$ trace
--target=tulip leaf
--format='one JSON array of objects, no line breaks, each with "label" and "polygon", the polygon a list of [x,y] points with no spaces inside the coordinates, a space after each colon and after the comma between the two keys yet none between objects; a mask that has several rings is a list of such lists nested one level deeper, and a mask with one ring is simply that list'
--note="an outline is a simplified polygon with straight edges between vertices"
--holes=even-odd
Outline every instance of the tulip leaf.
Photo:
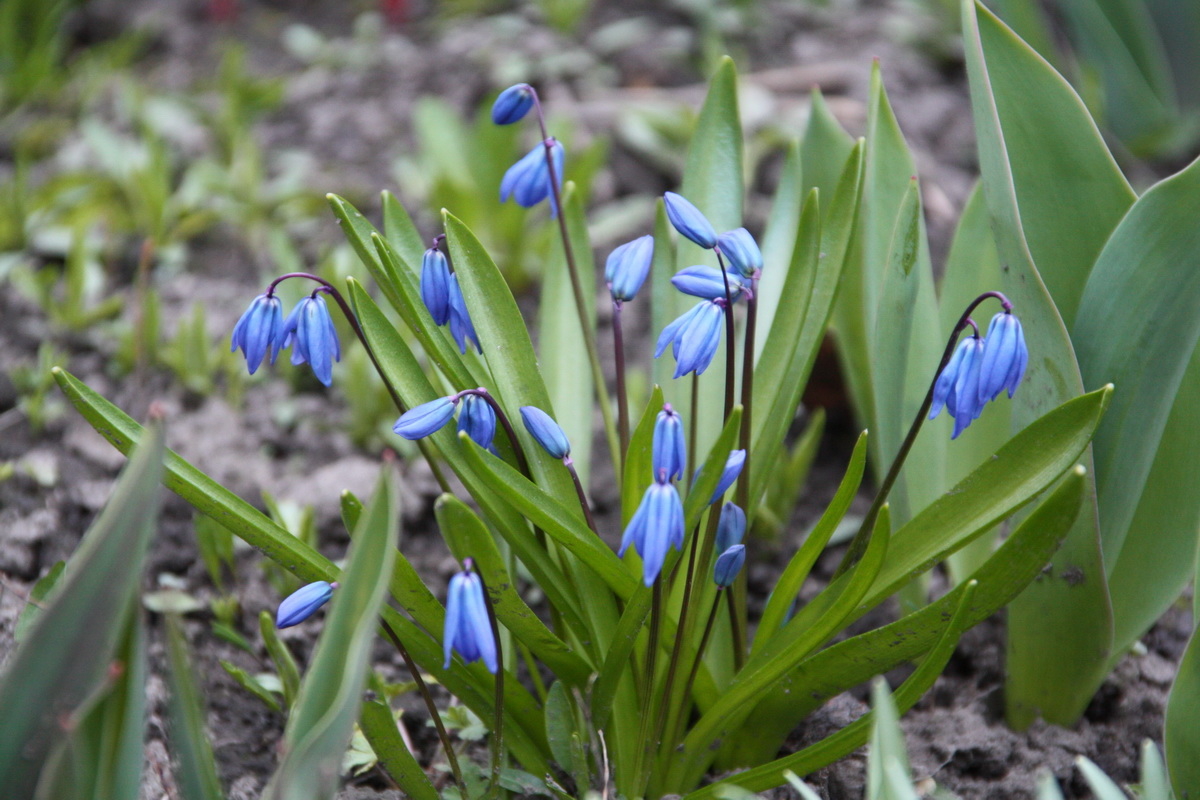
[{"label": "tulip leaf", "polygon": [[171,698],[168,706],[172,752],[179,766],[176,776],[182,796],[188,800],[219,800],[224,797],[218,776],[211,744],[205,731],[205,713],[202,695],[197,685],[193,669],[194,660],[188,647],[180,618],[175,615],[166,615],[168,676]]},{"label": "tulip leaf", "polygon": [[499,621],[558,676],[576,686],[585,686],[591,671],[589,664],[545,626],[519,595],[491,534],[476,514],[460,500],[449,494],[442,494],[435,503],[435,512],[440,530],[454,556],[461,561],[470,556],[483,577]]},{"label": "tulip leaf", "polygon": [[[977,1],[962,0],[964,43],[979,151],[983,188],[1003,269],[1001,286],[1020,314],[1031,358],[1026,376],[1011,405],[1014,426],[1025,425],[1083,390],[1083,383],[1056,297],[1069,309],[1069,291],[1060,288],[1052,298],[1050,286],[1072,285],[1072,279],[1053,276],[1044,280],[1035,262],[1026,236],[1013,164],[1023,153],[1009,153],[1001,108],[1018,103],[1018,97],[1048,94],[1040,120],[1051,120],[1070,106],[1072,94],[1058,76]],[[1083,711],[1094,684],[1103,676],[1113,639],[1112,609],[1103,567],[1097,515],[1094,509],[1077,517],[1075,528],[1055,558],[1048,578],[1030,586],[1009,608],[1008,681],[1006,695],[1010,725],[1027,726],[1039,711],[1048,720],[1071,725]],[[994,73],[1007,98],[1001,101],[992,85]],[[1082,460],[1093,483],[1090,451]],[[1072,219],[1055,223],[1071,230]],[[1059,653],[1061,657],[1047,658],[1045,653]]]},{"label": "tulip leaf", "polygon": [[275,800],[330,797],[336,790],[340,765],[357,718],[379,617],[393,572],[400,517],[397,484],[390,465],[384,466],[372,497],[354,531],[350,553],[295,704],[289,716],[284,738],[284,756],[262,796]]},{"label": "tulip leaf", "polygon": [[582,199],[574,184],[568,181],[563,190],[564,216],[586,308],[586,319],[581,320],[573,293],[570,274],[560,239],[555,237],[554,256],[543,273],[539,306],[539,363],[551,405],[563,412],[558,421],[572,445],[571,455],[583,486],[589,486],[593,430],[593,415],[582,411],[593,407],[593,378],[581,323],[596,331],[595,270]]},{"label": "tulip leaf", "polygon": [[[60,580],[52,604],[39,614],[19,648],[10,656],[0,680],[0,707],[5,710],[5,735],[0,741],[0,785],[14,797],[31,797],[53,747],[65,739],[62,721],[77,715],[80,722],[104,689],[114,663],[121,660],[122,646],[134,614],[144,559],[157,521],[164,448],[162,427],[155,424],[124,470],[107,505],[84,536]],[[55,367],[56,378],[63,372]]]},{"label": "tulip leaf", "polygon": [[1164,727],[1164,741],[1167,767],[1176,796],[1183,799],[1200,797],[1200,763],[1195,756],[1200,750],[1200,724],[1195,711],[1200,707],[1200,628],[1196,629],[1190,640],[1180,664],[1168,699]]},{"label": "tulip leaf", "polygon": [[[331,561],[173,452],[167,449],[164,484],[200,512],[206,514],[303,581],[338,580],[338,571]],[[397,633],[416,662],[479,716],[487,718],[493,710],[493,681],[486,669],[442,669],[441,645],[397,611],[385,606],[382,614]],[[60,387],[83,417],[120,452],[128,454],[144,434],[144,429],[115,406],[59,367],[52,372]],[[506,741],[516,758],[536,773],[545,769],[545,742],[539,705],[517,680],[505,680]],[[489,519],[504,520],[511,514],[505,505],[488,509]],[[423,373],[416,373],[428,385]]]},{"label": "tulip leaf", "polygon": [[439,800],[439,794],[418,762],[409,750],[398,728],[399,723],[387,703],[378,699],[363,701],[359,723],[364,735],[378,758],[380,763],[406,796],[415,800]]}]

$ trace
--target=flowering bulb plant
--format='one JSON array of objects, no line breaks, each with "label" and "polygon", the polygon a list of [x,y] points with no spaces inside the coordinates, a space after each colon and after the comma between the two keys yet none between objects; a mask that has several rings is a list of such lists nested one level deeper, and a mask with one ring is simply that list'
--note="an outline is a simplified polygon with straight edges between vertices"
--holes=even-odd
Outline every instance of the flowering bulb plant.
[{"label": "flowering bulb plant", "polygon": [[[868,739],[868,721],[860,720],[802,751],[778,755],[786,734],[829,698],[909,660],[922,664],[894,693],[906,709],[932,684],[962,631],[1004,605],[1037,576],[1078,514],[1086,482],[1079,462],[1109,401],[1107,386],[1052,407],[974,465],[958,484],[923,503],[911,502],[924,465],[907,455],[935,438],[944,448],[951,437],[926,422],[944,409],[954,420],[955,439],[1021,388],[1029,359],[1017,306],[993,289],[964,298],[938,349],[909,351],[927,280],[919,190],[879,84],[865,141],[791,149],[767,228],[758,238],[741,224],[742,153],[734,66],[726,59],[715,73],[693,137],[680,193],[667,192],[637,237],[611,251],[602,276],[613,312],[609,339],[597,326],[597,281],[581,195],[565,173],[571,163],[547,128],[537,90],[523,83],[500,94],[492,114],[497,125],[537,118],[539,142],[504,176],[499,196],[550,218],[560,234],[544,288],[540,355],[501,271],[467,226],[447,210],[441,230],[422,237],[401,205],[384,193],[382,232],[339,196],[329,200],[348,238],[374,279],[380,300],[354,278],[341,288],[300,272],[277,279],[315,280],[315,291],[285,317],[271,286],[252,302],[231,337],[252,371],[287,348],[328,384],[341,350],[330,320],[331,304],[343,313],[397,403],[396,434],[417,444],[443,491],[434,511],[449,550],[462,564],[442,605],[400,551],[384,581],[398,607],[382,604],[326,559],[173,454],[167,461],[168,486],[310,584],[285,603],[279,618],[300,621],[336,593],[323,636],[339,636],[352,607],[376,620],[419,682],[428,673],[491,727],[491,787],[528,779],[559,796],[610,784],[624,797],[716,796],[705,776],[737,768],[736,784],[754,791],[782,784],[784,770],[805,774],[855,749]],[[835,496],[772,586],[760,616],[748,613],[746,564],[756,561],[755,525],[779,501],[775,472],[839,292],[858,290],[875,298],[870,318],[855,321],[880,354],[902,354],[896,363],[880,366],[876,411],[890,420],[880,445],[860,436]],[[949,593],[888,625],[841,638],[847,626],[1024,506],[1027,511],[1005,542]],[[869,449],[879,476],[874,498],[831,581],[802,606],[799,591],[864,481]],[[413,797],[437,795],[396,732],[368,703],[359,722],[394,778]],[[88,418],[123,448],[142,436],[136,423],[63,372],[58,380]],[[604,442],[620,497],[608,514],[595,513],[589,469],[592,438]],[[354,533],[395,519],[393,490],[384,479],[368,507],[344,496],[344,516]],[[647,304],[656,343],[626,342],[622,316],[628,304]],[[849,268],[871,238],[887,267],[869,283]],[[428,691],[425,699],[464,797],[470,787]],[[297,708],[339,697],[351,705],[360,695],[326,686],[301,693]],[[798,178],[817,162],[841,165],[832,185],[812,187]],[[631,392],[627,371],[650,370],[658,383],[644,395]],[[970,315],[987,302],[1001,307],[984,337]],[[336,685],[345,680],[323,662],[319,679]],[[299,723],[289,724],[289,742],[308,742]],[[614,373],[602,369],[601,348],[611,348]],[[403,335],[379,303],[396,312]]]}]

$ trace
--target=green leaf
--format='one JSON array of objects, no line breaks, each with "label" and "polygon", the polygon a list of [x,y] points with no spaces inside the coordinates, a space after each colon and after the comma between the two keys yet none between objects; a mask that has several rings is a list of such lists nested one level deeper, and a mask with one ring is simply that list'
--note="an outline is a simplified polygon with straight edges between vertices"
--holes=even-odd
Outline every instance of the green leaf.
[{"label": "green leaf", "polygon": [[360,717],[360,726],[372,749],[387,772],[407,797],[417,800],[439,800],[438,792],[408,748],[397,727],[399,723],[387,703],[379,699],[363,701]]},{"label": "green leaf", "polygon": [[[801,210],[805,197],[799,144],[794,141],[788,144],[785,160],[761,244],[764,265],[763,276],[758,285],[757,302],[757,326],[764,331],[769,331],[781,301],[786,277],[791,273],[783,267],[792,263],[797,240],[803,238],[800,229]],[[767,337],[759,337],[755,343],[754,359],[756,363],[760,360]]]},{"label": "green leaf", "polygon": [[1152,739],[1147,739],[1142,742],[1140,767],[1142,800],[1172,800],[1170,781],[1165,764],[1157,746]]},{"label": "green leaf", "polygon": [[300,676],[298,667],[289,649],[279,638],[273,617],[268,611],[264,610],[259,614],[260,632],[266,649],[274,664],[282,687],[285,707],[290,709],[294,703],[300,686]]},{"label": "green leaf", "polygon": [[888,687],[887,681],[882,677],[876,677],[871,686],[872,727],[867,768],[867,778],[866,797],[871,798],[894,798],[894,787],[887,787],[891,780],[885,771],[885,766],[891,762],[898,766],[911,794],[911,784],[906,744],[899,723],[899,714]]},{"label": "green leaf", "polygon": [[1164,726],[1164,739],[1167,767],[1176,796],[1183,800],[1194,800],[1200,796],[1200,765],[1195,754],[1200,751],[1200,721],[1195,712],[1200,706],[1200,633],[1194,632],[1181,660],[1168,700]]},{"label": "green leaf", "polygon": [[171,698],[168,706],[172,748],[179,767],[177,778],[182,796],[187,800],[219,800],[224,797],[218,777],[212,748],[205,731],[205,712],[202,698],[192,670],[193,658],[187,645],[180,617],[168,614],[165,618],[167,636],[168,676]]},{"label": "green leaf", "polygon": [[0,743],[0,785],[17,797],[31,797],[52,746],[64,739],[62,720],[85,712],[84,704],[103,688],[133,613],[144,560],[157,518],[160,481],[163,469],[163,431],[156,424],[123,472],[106,507],[86,533],[60,581],[53,604],[41,612],[20,647],[9,658],[0,683],[0,708],[5,709],[5,735]]},{"label": "green leaf", "polygon": [[395,558],[399,521],[396,479],[385,464],[371,500],[355,530],[346,568],[334,597],[296,703],[290,714],[284,738],[285,755],[263,794],[265,798],[325,798],[335,793],[341,761],[357,718],[380,610],[384,602]]},{"label": "green leaf", "polygon": [[407,211],[394,195],[389,190],[382,190],[381,201],[385,238],[404,263],[414,270],[421,264],[426,245]]},{"label": "green leaf", "polygon": [[14,640],[18,643],[24,640],[25,635],[42,610],[48,603],[55,587],[64,570],[66,562],[59,559],[46,574],[36,582],[29,593],[28,602],[21,611],[14,630]]},{"label": "green leaf", "polygon": [[[1013,423],[1021,426],[1082,391],[1083,384],[1059,306],[1070,312],[1072,291],[1078,297],[1082,275],[1054,274],[1057,264],[1042,265],[1052,271],[1044,278],[1035,262],[1026,236],[1013,163],[1028,150],[1009,152],[1000,103],[1015,104],[1025,95],[1046,95],[1039,103],[1047,110],[1032,124],[1051,123],[1056,113],[1071,114],[1072,92],[1032,51],[1013,37],[994,16],[974,0],[962,0],[964,41],[984,191],[1003,270],[1001,287],[1019,312],[1030,353],[1036,353],[1012,405]],[[1080,514],[1074,530],[1054,560],[1050,578],[1033,585],[1009,609],[1009,679],[1006,692],[1009,723],[1020,728],[1030,723],[1039,710],[1047,720],[1070,724],[1079,716],[1092,692],[1087,688],[1103,675],[1112,643],[1112,611],[1102,562],[1097,517],[1095,512]],[[1007,87],[998,98],[992,83],[994,71],[998,85]],[[1082,129],[1069,128],[1073,147]],[[1047,659],[1045,653],[1058,651],[1064,657]],[[1082,463],[1091,468],[1090,452]],[[1071,220],[1056,223],[1069,227]]]},{"label": "green leaf", "polygon": [[821,209],[823,218],[828,213],[835,190],[841,179],[844,167],[855,145],[855,139],[847,133],[831,112],[819,87],[814,86],[811,93],[811,108],[801,147],[801,155],[806,187],[818,188],[822,202]]},{"label": "green leaf", "polygon": [[643,414],[631,433],[629,448],[625,457],[621,491],[621,523],[623,528],[629,523],[638,506],[647,481],[652,479],[652,453],[653,431],[658,412],[662,410],[664,399],[661,387],[655,386]]},{"label": "green leaf", "polygon": [[273,693],[254,675],[226,660],[221,660],[220,664],[225,670],[241,687],[255,696],[271,710],[277,712],[282,711],[282,707]]},{"label": "green leaf", "polygon": [[588,662],[563,642],[545,626],[519,595],[491,534],[476,514],[461,501],[449,494],[443,494],[435,502],[435,512],[439,527],[453,555],[460,561],[470,557],[483,577],[498,619],[510,631],[559,677],[578,687],[585,686],[592,671]]}]

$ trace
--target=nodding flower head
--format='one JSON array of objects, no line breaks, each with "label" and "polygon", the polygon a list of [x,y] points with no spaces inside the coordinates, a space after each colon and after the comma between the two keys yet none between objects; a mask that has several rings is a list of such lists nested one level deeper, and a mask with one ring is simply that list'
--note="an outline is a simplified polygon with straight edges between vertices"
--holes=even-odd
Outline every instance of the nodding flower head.
[{"label": "nodding flower head", "polygon": [[466,354],[468,342],[473,343],[479,353],[483,353],[476,330],[472,322],[459,286],[457,273],[452,273],[449,277],[448,289],[449,301],[449,323],[450,331],[461,353]]},{"label": "nodding flower head", "polygon": [[456,401],[453,395],[438,398],[410,409],[401,415],[392,428],[395,433],[408,440],[416,440],[426,437],[439,430],[453,417]]},{"label": "nodding flower head", "polygon": [[330,386],[332,381],[332,363],[340,360],[340,347],[336,331],[325,300],[319,291],[300,301],[283,323],[284,347],[292,346],[291,364],[296,365],[308,363],[316,377],[326,386]]},{"label": "nodding flower head", "polygon": [[[505,202],[511,197],[522,207],[531,208],[549,197],[552,217],[557,215],[553,187],[546,159],[546,147],[544,142],[538,144],[515,164],[507,170],[502,180],[500,188],[500,201]],[[554,165],[554,178],[560,190],[562,185],[564,153],[562,146],[557,140],[551,138],[551,154]]]},{"label": "nodding flower head", "polygon": [[978,396],[980,404],[996,399],[1005,389],[1011,399],[1022,379],[1027,365],[1028,353],[1021,324],[1015,315],[1006,310],[996,314],[989,325],[979,367],[980,373]]},{"label": "nodding flower head", "polygon": [[645,235],[619,246],[611,252],[606,262],[605,277],[614,300],[625,301],[632,300],[643,285],[649,272],[653,258],[654,242],[652,235]]},{"label": "nodding flower head", "polygon": [[665,481],[682,477],[686,461],[686,448],[683,427],[680,415],[667,403],[657,415],[652,438],[652,469],[655,480]]},{"label": "nodding flower head", "polygon": [[714,568],[714,581],[720,588],[725,588],[731,585],[742,568],[745,561],[745,546],[741,544],[735,544],[724,550],[717,559]]},{"label": "nodding flower head", "polygon": [[731,301],[735,302],[742,296],[743,284],[737,272],[723,274],[721,269],[702,265],[696,265],[684,268],[673,275],[671,281],[675,288],[685,294],[710,300],[724,298],[726,289],[725,278],[728,277],[728,285]]},{"label": "nodding flower head", "polygon": [[643,576],[645,586],[651,586],[660,573],[669,548],[682,549],[684,534],[684,516],[682,504],[677,489],[672,483],[656,480],[646,491],[639,506],[624,532],[618,556],[622,558],[631,543],[643,560]]},{"label": "nodding flower head", "polygon": [[715,551],[722,552],[733,546],[741,543],[746,529],[746,516],[741,507],[731,502],[726,502],[721,509],[715,542]]},{"label": "nodding flower head", "polygon": [[763,268],[763,258],[760,248],[750,233],[744,228],[739,228],[722,234],[718,237],[717,248],[732,268],[743,278],[750,279]]},{"label": "nodding flower head", "polygon": [[318,581],[306,585],[291,594],[280,603],[276,617],[276,627],[281,629],[296,625],[304,621],[327,602],[331,598],[333,589],[337,588],[337,584],[324,581]]},{"label": "nodding flower head", "polygon": [[711,249],[717,244],[717,235],[712,225],[697,207],[679,194],[672,192],[666,192],[663,197],[668,218],[677,231],[682,235],[703,248]]},{"label": "nodding flower head", "polygon": [[466,394],[462,399],[462,404],[459,414],[457,430],[465,433],[482,448],[489,450],[492,446],[497,422],[495,413],[488,401],[476,394]]},{"label": "nodding flower head", "polygon": [[570,443],[565,433],[559,425],[545,412],[535,406],[525,406],[520,408],[520,413],[525,427],[534,438],[553,458],[562,459],[568,456],[570,452]]},{"label": "nodding flower head", "polygon": [[[745,464],[746,452],[743,448],[731,451],[724,466],[716,487],[709,501],[709,505],[719,500],[738,478]],[[697,482],[703,467],[696,469],[692,479],[692,486]]]},{"label": "nodding flower head", "polygon": [[420,281],[420,295],[436,325],[444,325],[450,320],[450,290],[451,274],[446,256],[437,248],[430,248],[423,254]]},{"label": "nodding flower head", "polygon": [[236,323],[231,336],[231,353],[241,347],[245,357],[249,373],[254,374],[269,351],[272,365],[274,363],[282,344],[283,317],[281,300],[272,294],[263,294],[256,297]]},{"label": "nodding flower head", "polygon": [[444,668],[450,668],[453,652],[457,651],[467,664],[481,659],[490,672],[495,674],[499,668],[496,644],[491,627],[481,578],[472,571],[462,571],[452,576],[448,589],[443,640],[444,658]]},{"label": "nodding flower head", "polygon": [[980,402],[980,366],[985,345],[983,339],[973,335],[962,339],[952,357],[935,382],[929,419],[936,417],[943,407],[955,420],[952,439],[956,438],[980,415],[984,402]]},{"label": "nodding flower head", "polygon": [[655,358],[661,356],[669,342],[677,363],[674,375],[675,379],[693,371],[698,375],[703,373],[710,364],[719,344],[724,300],[718,298],[711,301],[703,301],[666,326],[659,337],[656,346]]},{"label": "nodding flower head", "polygon": [[498,125],[506,125],[517,122],[525,116],[533,105],[534,101],[534,91],[529,84],[521,83],[509,87],[500,93],[493,105],[491,112],[492,122]]}]

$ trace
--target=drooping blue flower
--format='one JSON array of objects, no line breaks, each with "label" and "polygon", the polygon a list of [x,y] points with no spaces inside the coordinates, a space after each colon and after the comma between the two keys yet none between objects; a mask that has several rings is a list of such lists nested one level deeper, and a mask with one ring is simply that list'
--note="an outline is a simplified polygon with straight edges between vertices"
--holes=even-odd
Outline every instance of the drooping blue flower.
[{"label": "drooping blue flower", "polygon": [[530,84],[522,83],[509,87],[500,93],[493,105],[491,112],[492,121],[498,125],[506,125],[517,122],[524,117],[533,105],[534,101],[534,93]]},{"label": "drooping blue flower", "polygon": [[525,406],[520,408],[520,413],[526,428],[534,438],[553,458],[562,459],[570,454],[570,444],[564,431],[547,413],[534,406]]},{"label": "drooping blue flower", "polygon": [[282,329],[283,347],[292,346],[291,364],[296,365],[308,363],[316,377],[326,386],[330,386],[332,381],[332,363],[340,360],[340,347],[336,331],[325,300],[322,294],[318,292],[301,300],[285,320]]},{"label": "drooping blue flower", "polygon": [[483,449],[491,449],[497,422],[495,413],[488,401],[476,394],[466,394],[462,399],[462,403],[459,413],[457,431],[464,432]]},{"label": "drooping blue flower", "polygon": [[[743,448],[731,451],[723,468],[722,473],[713,494],[708,502],[712,504],[719,500],[736,480],[744,467],[746,452]],[[697,469],[693,475],[692,484],[694,485],[703,467]]]},{"label": "drooping blue flower", "polygon": [[935,418],[943,407],[956,420],[951,438],[954,439],[979,416],[986,401],[981,401],[979,388],[981,358],[985,345],[984,339],[970,335],[961,341],[953,356],[935,382],[930,418]]},{"label": "drooping blue flower", "polygon": [[645,235],[615,248],[606,260],[605,277],[614,300],[627,301],[633,299],[644,283],[651,267],[654,247],[653,236]]},{"label": "drooping blue flower", "polygon": [[675,379],[693,370],[698,375],[703,373],[710,364],[720,342],[724,300],[719,298],[712,301],[703,301],[668,325],[660,335],[656,347],[655,357],[660,357],[668,342],[672,345],[672,351],[677,363],[674,375]]},{"label": "drooping blue flower", "polygon": [[[510,196],[522,207],[531,208],[549,197],[552,217],[557,214],[546,156],[545,143],[539,143],[515,164],[507,170],[501,182],[500,193],[501,202],[507,201]],[[562,146],[558,141],[552,139],[551,151],[554,164],[554,176],[559,189],[562,187],[564,152]]]},{"label": "drooping blue flower", "polygon": [[753,237],[745,228],[739,228],[722,234],[718,238],[717,247],[731,267],[744,278],[749,279],[757,272],[761,270],[763,265],[763,257],[760,249]]},{"label": "drooping blue flower", "polygon": [[667,191],[664,195],[665,209],[669,220],[679,233],[703,248],[711,249],[717,244],[717,235],[712,225],[697,207],[679,194]]},{"label": "drooping blue flower", "polygon": [[443,427],[453,416],[455,408],[455,401],[452,396],[438,398],[410,409],[401,415],[392,428],[395,433],[408,440],[417,440],[430,435]]},{"label": "drooping blue flower", "polygon": [[720,587],[725,588],[731,585],[742,568],[745,561],[745,546],[741,544],[735,544],[724,550],[717,559],[714,568],[714,581]]},{"label": "drooping blue flower", "polygon": [[494,674],[498,671],[497,649],[490,623],[481,579],[474,572],[464,571],[456,574],[451,578],[448,589],[443,640],[444,658],[444,668],[450,668],[453,652],[457,651],[467,664],[481,659],[490,672]]},{"label": "drooping blue flower", "polygon": [[423,254],[420,281],[420,291],[421,297],[433,320],[439,326],[447,323],[450,318],[450,289],[451,275],[446,257],[438,248],[430,248]]},{"label": "drooping blue flower", "polygon": [[[685,294],[710,300],[725,297],[725,281],[721,269],[702,265],[694,265],[680,270],[672,276],[671,283],[680,291]],[[730,298],[734,303],[741,297],[743,285],[737,273],[728,273]]]},{"label": "drooping blue flower", "polygon": [[449,323],[450,331],[461,353],[465,354],[468,342],[473,343],[479,353],[483,352],[476,331],[469,314],[458,281],[457,273],[452,273],[448,284],[449,296]]},{"label": "drooping blue flower", "polygon": [[988,328],[979,368],[980,373],[978,395],[981,404],[996,399],[1002,391],[1007,390],[1008,396],[1012,397],[1024,374],[1028,358],[1028,353],[1021,324],[1016,316],[1009,311],[1002,311],[994,316]]},{"label": "drooping blue flower", "polygon": [[715,540],[715,551],[723,552],[733,546],[741,543],[746,529],[746,516],[741,507],[732,502],[726,502],[721,509]]},{"label": "drooping blue flower", "polygon": [[283,318],[281,300],[272,294],[263,294],[256,297],[236,323],[231,336],[231,352],[236,351],[239,347],[243,350],[249,373],[254,374],[269,351],[271,363],[275,362],[282,343]]},{"label": "drooping blue flower", "polygon": [[668,402],[657,415],[652,438],[652,470],[655,480],[668,481],[674,478],[681,478],[686,462],[686,447],[682,421],[680,416]]},{"label": "drooping blue flower", "polygon": [[672,547],[679,549],[683,547],[684,527],[684,517],[682,504],[677,490],[673,484],[656,480],[646,491],[639,506],[624,532],[618,556],[622,558],[631,543],[643,560],[643,576],[645,586],[651,586],[660,573],[668,550]]},{"label": "drooping blue flower", "polygon": [[317,581],[306,585],[294,592],[282,601],[278,608],[276,618],[276,627],[281,629],[296,625],[304,621],[327,602],[331,598],[333,589],[337,588],[337,584],[324,581]]}]

